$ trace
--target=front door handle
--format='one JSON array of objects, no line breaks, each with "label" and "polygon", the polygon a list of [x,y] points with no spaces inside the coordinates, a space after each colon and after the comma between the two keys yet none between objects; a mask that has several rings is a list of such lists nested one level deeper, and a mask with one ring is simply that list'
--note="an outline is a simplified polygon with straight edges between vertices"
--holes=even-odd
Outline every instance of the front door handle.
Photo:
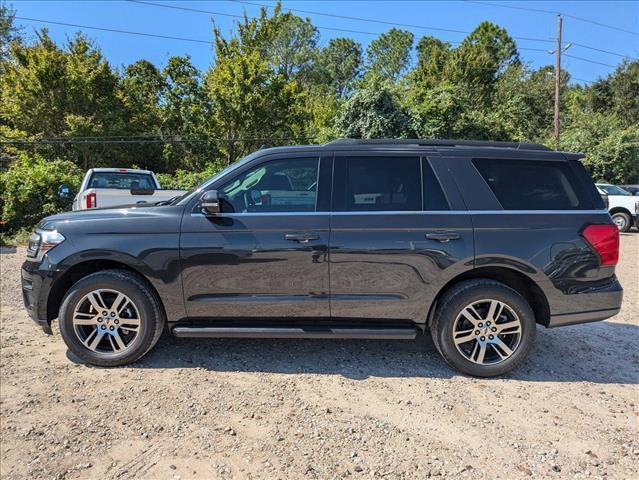
[{"label": "front door handle", "polygon": [[319,235],[315,234],[286,234],[285,237],[286,240],[299,242],[300,243],[307,243],[312,240],[317,240],[320,238]]},{"label": "front door handle", "polygon": [[427,239],[432,240],[438,241],[443,243],[447,242],[451,240],[457,240],[461,238],[458,234],[447,232],[437,232],[435,233],[429,233],[425,235]]}]

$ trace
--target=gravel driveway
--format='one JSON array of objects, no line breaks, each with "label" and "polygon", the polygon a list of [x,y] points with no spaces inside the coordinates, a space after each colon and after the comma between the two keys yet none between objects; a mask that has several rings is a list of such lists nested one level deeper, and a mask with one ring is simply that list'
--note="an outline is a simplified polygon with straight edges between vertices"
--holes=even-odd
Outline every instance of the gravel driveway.
[{"label": "gravel driveway", "polygon": [[539,328],[534,351],[525,366],[505,377],[486,381],[457,375],[440,358],[428,338],[412,342],[369,341],[180,340],[165,336],[150,354],[130,368],[102,369],[78,364],[69,355],[58,333],[50,338],[37,329],[22,308],[18,274],[25,250],[3,249],[1,260],[1,422],[0,471],[3,479],[42,478],[337,478],[344,477],[425,478],[429,477],[484,478],[604,478],[639,478],[639,234],[622,234],[621,261],[617,271],[626,292],[622,312],[609,321],[554,330]]}]

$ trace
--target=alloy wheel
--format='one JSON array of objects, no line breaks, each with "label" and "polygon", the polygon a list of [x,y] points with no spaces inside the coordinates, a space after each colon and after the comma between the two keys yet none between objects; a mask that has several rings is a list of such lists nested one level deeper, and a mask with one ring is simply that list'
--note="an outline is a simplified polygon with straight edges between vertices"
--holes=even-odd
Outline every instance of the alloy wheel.
[{"label": "alloy wheel", "polygon": [[522,325],[520,319],[512,308],[505,303],[494,299],[483,299],[472,303],[463,308],[456,318],[453,327],[453,340],[458,352],[471,362],[481,365],[493,365],[505,361],[513,355],[520,343],[522,334]]},{"label": "alloy wheel", "polygon": [[87,294],[76,304],[72,320],[75,333],[84,346],[94,352],[107,355],[119,354],[130,349],[138,337],[140,330],[141,320],[138,308],[130,298],[122,293],[111,289],[98,289]]}]

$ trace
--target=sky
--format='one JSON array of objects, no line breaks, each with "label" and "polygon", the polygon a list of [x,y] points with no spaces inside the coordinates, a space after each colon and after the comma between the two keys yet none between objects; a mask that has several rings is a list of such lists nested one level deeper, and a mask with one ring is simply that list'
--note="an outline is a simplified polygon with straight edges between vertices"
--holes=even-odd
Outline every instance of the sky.
[{"label": "sky", "polygon": [[[331,38],[351,37],[365,46],[380,33],[395,26],[414,32],[417,41],[422,35],[431,35],[452,42],[459,42],[482,21],[488,20],[506,28],[511,36],[515,37],[523,60],[535,68],[554,63],[554,56],[547,51],[556,49],[557,14],[531,10],[545,10],[563,13],[562,47],[572,43],[562,58],[562,67],[568,70],[576,83],[591,82],[612,72],[625,55],[635,59],[639,58],[639,1],[424,1],[367,1],[361,0],[285,1],[282,6],[304,17],[309,17],[320,30],[320,45],[326,44]],[[78,31],[83,31],[93,38],[113,65],[121,67],[144,58],[162,67],[172,55],[190,55],[194,64],[203,71],[213,63],[212,34],[213,21],[225,34],[233,31],[235,21],[246,11],[249,16],[259,15],[260,4],[273,6],[274,1],[265,0],[235,1],[231,0],[195,1],[144,0],[145,3],[122,0],[100,1],[64,1],[0,0],[15,9],[17,17],[29,18],[16,20],[28,38],[33,38],[35,30],[47,26],[53,39],[61,43]],[[80,27],[39,22],[35,20],[130,31],[174,37],[186,37],[196,42],[94,30]],[[334,18],[320,13],[358,18]],[[184,11],[169,6],[205,11]]]}]

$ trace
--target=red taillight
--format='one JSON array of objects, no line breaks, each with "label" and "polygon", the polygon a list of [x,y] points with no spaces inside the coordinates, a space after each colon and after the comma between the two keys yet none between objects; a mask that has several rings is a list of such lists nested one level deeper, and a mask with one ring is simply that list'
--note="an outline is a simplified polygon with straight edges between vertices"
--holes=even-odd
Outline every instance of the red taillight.
[{"label": "red taillight", "polygon": [[96,193],[93,192],[86,195],[86,209],[97,208]]},{"label": "red taillight", "polygon": [[583,230],[582,235],[589,244],[593,247],[600,257],[601,261],[601,265],[617,265],[619,256],[619,231],[616,225],[606,225],[594,224],[588,226]]}]

